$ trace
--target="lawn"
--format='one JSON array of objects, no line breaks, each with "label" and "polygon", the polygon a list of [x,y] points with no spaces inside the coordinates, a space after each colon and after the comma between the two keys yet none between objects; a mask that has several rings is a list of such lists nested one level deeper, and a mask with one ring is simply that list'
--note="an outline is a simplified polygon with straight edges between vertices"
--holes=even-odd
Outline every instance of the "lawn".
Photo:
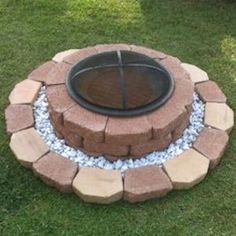
[{"label": "lawn", "polygon": [[4,110],[8,103],[8,94],[16,83],[26,78],[30,71],[42,63],[51,59],[56,52],[72,48],[80,48],[101,43],[117,43],[121,42],[141,45],[156,49],[178,57],[183,61],[197,65],[208,72],[210,79],[216,81],[227,96],[229,105],[236,111],[236,1],[230,0],[108,0],[0,0],[0,118],[0,235],[4,236],[27,235],[86,235],[90,236],[95,235],[165,235],[236,235],[236,133],[235,128],[231,134],[229,146],[220,165],[210,173],[202,183],[192,189],[184,191],[173,191],[165,198],[132,205],[122,201],[108,206],[86,204],[73,194],[62,194],[44,184],[33,176],[32,172],[20,166],[8,147],[9,139],[5,131]]}]

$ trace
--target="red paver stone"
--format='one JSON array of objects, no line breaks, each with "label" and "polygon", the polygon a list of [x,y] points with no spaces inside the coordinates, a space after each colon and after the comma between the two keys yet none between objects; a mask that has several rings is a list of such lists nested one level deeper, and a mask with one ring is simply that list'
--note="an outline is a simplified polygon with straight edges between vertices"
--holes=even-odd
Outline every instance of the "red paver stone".
[{"label": "red paver stone", "polygon": [[188,115],[186,109],[182,108],[182,110],[177,108],[173,106],[167,106],[165,105],[163,106],[157,110],[147,115],[147,117],[150,123],[153,128],[153,134],[155,139],[160,139],[160,138],[169,134],[175,130],[180,124],[185,123],[188,118]]},{"label": "red paver stone", "polygon": [[48,76],[46,80],[45,81],[47,85],[52,85],[63,84],[65,83],[65,79],[67,74],[72,67],[72,66],[66,63],[62,62],[61,63],[57,63],[54,67],[48,74]]},{"label": "red paver stone", "polygon": [[[181,137],[182,137],[184,130],[188,127],[189,123],[189,119],[187,119],[185,121],[178,125],[176,129],[172,132],[172,140],[174,141],[180,138]],[[189,118],[189,116],[187,117]]]},{"label": "red paver stone", "polygon": [[88,48],[78,49],[80,50],[70,55],[65,57],[63,60],[65,62],[73,65],[74,64],[75,64],[81,61],[87,57],[91,56],[97,53],[96,49],[93,47],[86,47]]},{"label": "red paver stone", "polygon": [[10,105],[6,108],[5,113],[6,123],[7,129],[7,133],[10,134],[14,133],[23,129],[25,129],[33,126],[34,124],[34,122],[32,108],[30,105]]},{"label": "red paver stone", "polygon": [[156,166],[149,166],[147,167],[142,167],[140,168],[127,170],[125,173],[124,182],[124,199],[132,203],[144,201],[153,198],[157,198],[162,197],[167,194],[171,189],[172,191],[172,185],[169,179],[165,173],[164,173],[160,167]]},{"label": "red paver stone", "polygon": [[72,161],[54,153],[51,152],[41,158],[33,164],[33,168],[34,174],[47,184],[56,188],[63,192],[71,192],[72,190],[72,183],[74,177],[75,177],[78,168],[76,163]]},{"label": "red paver stone", "polygon": [[88,152],[97,153],[101,153],[109,155],[120,156],[124,156],[128,155],[129,149],[129,147],[127,146],[122,145],[124,146],[113,144],[115,145],[104,143],[98,143],[90,141],[85,139],[84,142],[84,147]]},{"label": "red paver stone", "polygon": [[109,117],[106,128],[105,133],[105,142],[107,143],[119,145],[128,145],[139,144],[145,142],[146,142],[152,138],[152,128],[149,122],[148,121],[146,116],[137,116],[139,117],[123,118],[119,118]]},{"label": "red paver stone", "polygon": [[102,44],[100,45],[96,45],[95,48],[97,51],[99,53],[111,51],[121,50],[125,50],[129,51],[130,49],[130,47],[128,45],[124,44]]},{"label": "red paver stone", "polygon": [[174,79],[179,79],[177,80],[184,79],[188,79],[190,78],[189,75],[180,64],[180,60],[177,58],[170,56],[169,56],[159,62],[161,63],[159,64],[163,65]]},{"label": "red paver stone", "polygon": [[64,127],[62,129],[62,134],[64,138],[66,143],[70,146],[74,147],[75,148],[79,148],[83,146],[83,141],[82,137],[77,134],[78,133],[72,132],[68,130]]},{"label": "red paver stone", "polygon": [[194,90],[194,85],[191,80],[183,79],[177,80],[179,79],[175,79],[175,90],[172,96],[169,101],[171,106],[177,107],[184,107],[187,109],[188,113],[191,113],[192,111],[192,105]]},{"label": "red paver stone", "polygon": [[[184,76],[185,73],[178,63],[175,63],[176,67],[173,66],[173,69],[170,65],[167,69],[171,74],[174,73],[175,75],[173,78],[175,82],[175,89],[173,95],[163,107],[166,107],[171,106],[173,110],[173,108],[181,108],[185,107],[190,114],[192,110],[192,105],[194,89],[194,85],[192,81],[188,79]],[[166,60],[164,58],[163,62]],[[180,70],[179,74],[178,70]]]},{"label": "red paver stone", "polygon": [[169,100],[160,108],[148,114],[147,117],[150,123],[153,128],[155,138],[161,137],[166,135],[174,131],[177,127],[181,126],[185,126],[189,119],[190,114],[192,109],[192,101],[193,97],[194,89],[193,83],[189,80],[185,79],[175,79],[175,89],[173,94]]},{"label": "red paver stone", "polygon": [[197,92],[201,98],[204,102],[222,102],[222,103],[226,102],[227,98],[218,86],[214,81],[205,81],[207,82],[197,83],[195,87]]},{"label": "red paver stone", "polygon": [[155,151],[159,151],[164,149],[171,143],[172,139],[171,134],[167,135],[160,138],[151,140],[146,143],[131,146],[130,153],[131,156],[142,156],[148,153]]},{"label": "red paver stone", "polygon": [[[64,138],[63,133],[63,128],[64,128],[63,124],[62,124],[60,119],[56,120],[59,122],[54,123],[52,119],[53,119],[52,116],[53,118],[52,114],[50,114],[51,118],[50,116],[51,120],[51,123],[54,129],[54,131],[56,135],[59,139],[63,139]],[[54,119],[56,119],[55,116]]]},{"label": "red paver stone", "polygon": [[210,160],[210,168],[214,168],[219,162],[220,161],[223,154],[228,143],[229,137],[227,133],[223,131],[211,128],[204,128],[193,145],[194,148],[205,156]]},{"label": "red paver stone", "polygon": [[51,70],[56,66],[56,63],[52,61],[49,61],[45,63],[40,66],[34,70],[29,74],[28,79],[34,80],[37,81],[43,82],[45,83],[48,78],[48,75]]},{"label": "red paver stone", "polygon": [[68,94],[65,86],[63,85],[54,85],[56,86],[51,86],[47,87],[47,96],[49,104],[50,107],[54,110],[58,112],[63,112],[65,111],[73,105],[77,104],[71,98]]},{"label": "red paver stone", "polygon": [[67,110],[74,105],[75,105],[75,103],[70,97],[67,92],[65,85],[54,85],[56,86],[51,86],[47,87],[47,95],[49,106],[49,110],[50,116],[52,120],[53,125],[59,130],[59,126],[60,128],[62,125],[62,113]]},{"label": "red paver stone", "polygon": [[78,105],[76,105],[71,108],[64,113],[64,122],[65,128],[77,133],[81,136],[95,142],[103,142],[104,140],[104,133],[107,121],[107,117],[90,111],[86,109],[85,109]]},{"label": "red paver stone", "polygon": [[153,59],[163,59],[167,57],[168,56],[163,53],[158,51],[143,47],[133,45],[129,46],[131,47],[131,51],[133,51],[147,56]]}]

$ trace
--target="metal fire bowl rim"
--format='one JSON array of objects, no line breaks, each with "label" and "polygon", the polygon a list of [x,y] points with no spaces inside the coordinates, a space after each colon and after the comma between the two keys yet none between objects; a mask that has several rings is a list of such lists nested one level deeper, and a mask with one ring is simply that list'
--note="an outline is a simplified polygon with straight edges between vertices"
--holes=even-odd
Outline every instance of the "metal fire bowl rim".
[{"label": "metal fire bowl rim", "polygon": [[[175,83],[173,78],[167,70],[159,63],[155,60],[143,54],[135,52],[124,50],[119,50],[123,53],[127,53],[141,56],[146,59],[155,63],[158,66],[147,65],[149,64],[137,63],[124,64],[121,66],[128,67],[133,67],[137,66],[146,67],[152,69],[157,70],[163,73],[168,80],[169,84],[168,90],[163,96],[159,97],[151,103],[141,106],[134,108],[125,109],[110,108],[99,105],[96,105],[87,100],[77,93],[75,91],[72,86],[72,82],[75,77],[81,74],[91,70],[96,69],[95,67],[89,67],[82,69],[79,72],[77,69],[78,65],[82,64],[89,60],[95,56],[100,56],[108,54],[108,53],[117,52],[117,50],[111,51],[99,53],[85,58],[72,66],[72,67],[67,74],[65,80],[66,87],[69,95],[74,100],[80,105],[84,108],[89,110],[93,112],[99,113],[103,115],[119,117],[130,117],[143,115],[153,111],[165,104],[173,94],[175,87]],[[96,68],[104,68],[119,67],[119,64],[110,64],[106,65],[99,66]]]}]

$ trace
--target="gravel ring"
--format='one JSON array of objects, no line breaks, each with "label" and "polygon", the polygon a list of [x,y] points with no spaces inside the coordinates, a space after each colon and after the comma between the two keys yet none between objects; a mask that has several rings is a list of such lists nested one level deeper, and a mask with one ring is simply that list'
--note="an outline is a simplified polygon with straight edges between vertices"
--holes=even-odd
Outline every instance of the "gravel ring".
[{"label": "gravel ring", "polygon": [[139,159],[135,160],[130,159],[126,160],[119,160],[112,162],[106,160],[103,156],[97,157],[91,157],[79,150],[66,145],[64,140],[57,138],[50,120],[49,116],[45,85],[40,90],[37,98],[34,104],[33,109],[34,116],[35,122],[35,128],[42,138],[46,143],[49,147],[50,150],[54,152],[79,164],[80,167],[95,167],[105,169],[111,169],[118,170],[122,172],[128,169],[141,167],[149,165],[157,165],[161,166],[166,161],[173,158],[186,150],[190,148],[204,126],[203,122],[205,105],[200,99],[196,93],[194,93],[193,98],[192,108],[193,108],[190,118],[190,125],[183,131],[183,136],[176,141],[170,144],[165,150],[161,151],[156,151],[149,154]]}]

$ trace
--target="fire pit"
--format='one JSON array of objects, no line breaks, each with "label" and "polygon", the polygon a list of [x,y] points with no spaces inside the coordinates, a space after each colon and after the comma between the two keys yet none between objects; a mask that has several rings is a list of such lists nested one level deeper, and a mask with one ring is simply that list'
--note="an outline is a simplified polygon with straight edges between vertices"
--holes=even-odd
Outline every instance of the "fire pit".
[{"label": "fire pit", "polygon": [[67,89],[71,97],[83,107],[95,112],[96,112],[106,115],[126,117],[144,114],[156,109],[165,103],[172,94],[174,89],[174,81],[163,66],[153,59],[142,54],[130,51],[110,51],[112,52],[107,52],[96,54],[85,59],[72,67],[66,80]]},{"label": "fire pit", "polygon": [[95,46],[69,55],[51,71],[49,77],[46,81],[47,85],[46,90],[49,106],[50,117],[58,137],[63,138],[68,145],[81,150],[91,156],[105,156],[108,160],[129,159],[135,159],[151,152],[163,150],[172,142],[178,139],[188,125],[191,112],[194,87],[187,74],[177,59],[152,50],[135,47],[126,47],[122,46],[116,48]]},{"label": "fire pit", "polygon": [[5,110],[7,132],[10,136],[10,147],[19,162],[27,168],[32,168],[35,175],[40,177],[44,182],[64,192],[73,191],[85,201],[100,203],[111,203],[122,198],[130,202],[138,202],[163,196],[173,189],[186,189],[198,184],[206,175],[209,169],[214,168],[220,161],[229,139],[229,134],[234,124],[234,117],[233,112],[226,103],[226,97],[215,82],[209,80],[206,72],[191,64],[181,63],[179,59],[154,50],[132,45],[118,44],[114,45],[99,45],[82,49],[73,49],[56,54],[52,60],[42,65],[31,73],[28,78],[15,86],[9,97],[10,104]]}]

